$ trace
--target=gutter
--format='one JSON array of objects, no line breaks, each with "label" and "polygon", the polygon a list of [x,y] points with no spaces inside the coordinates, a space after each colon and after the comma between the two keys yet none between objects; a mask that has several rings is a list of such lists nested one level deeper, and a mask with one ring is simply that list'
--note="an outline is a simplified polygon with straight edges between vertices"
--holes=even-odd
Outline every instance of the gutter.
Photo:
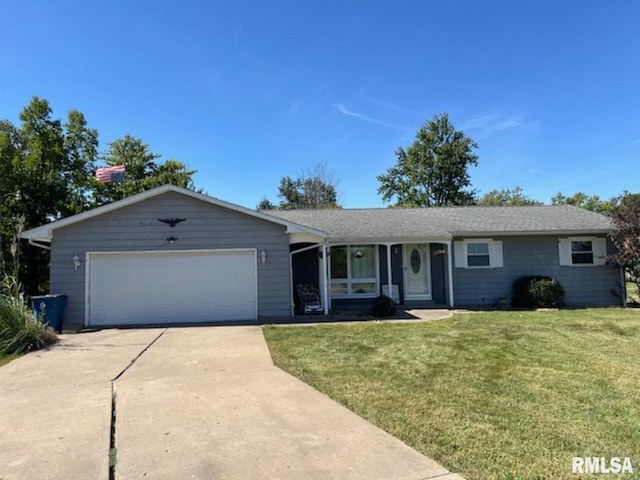
[{"label": "gutter", "polygon": [[530,231],[499,231],[495,230],[491,231],[456,231],[450,232],[452,236],[456,238],[463,237],[485,237],[528,236],[572,236],[597,235],[607,235],[611,233],[612,229],[608,229],[596,228],[598,229],[584,230],[564,230],[542,231],[538,230]]},{"label": "gutter", "polygon": [[42,248],[47,250],[51,250],[51,246],[49,242],[49,244],[41,243],[37,243],[40,241],[39,240],[31,238],[29,238],[28,241],[29,244],[39,248]]}]

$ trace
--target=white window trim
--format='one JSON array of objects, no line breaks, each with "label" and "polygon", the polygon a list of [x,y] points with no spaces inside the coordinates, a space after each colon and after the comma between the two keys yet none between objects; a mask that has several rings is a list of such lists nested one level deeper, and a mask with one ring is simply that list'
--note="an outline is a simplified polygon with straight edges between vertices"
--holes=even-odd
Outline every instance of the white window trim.
[{"label": "white window trim", "polygon": [[[346,284],[348,292],[352,292],[352,285],[355,283],[374,283],[374,293],[349,293],[343,294],[331,293],[331,297],[336,299],[345,298],[374,298],[378,296],[377,292],[380,290],[379,269],[379,255],[378,246],[374,244],[345,244],[341,245],[331,245],[329,251],[333,248],[342,246],[347,248],[347,278],[333,278],[333,274],[331,270],[331,261],[329,261],[330,279],[331,285],[338,284]],[[369,246],[373,247],[375,263],[375,277],[359,278],[352,278],[351,255],[352,247],[361,247],[363,246]]]},{"label": "white window trim", "polygon": [[[469,240],[465,241],[465,251],[464,249],[466,264],[467,268],[491,268],[492,262],[492,240],[480,239],[482,240]],[[487,253],[477,254],[469,254],[469,246],[472,244],[476,245],[478,244],[482,245],[487,244]],[[487,256],[489,261],[488,265],[471,265],[469,261],[471,257],[484,257]]]},{"label": "white window trim", "polygon": [[[496,240],[489,238],[475,238],[471,239],[466,239],[454,243],[459,247],[455,249],[456,259],[456,268],[475,269],[486,269],[501,268],[504,266],[502,249],[504,248],[501,240]],[[488,245],[489,265],[469,265],[468,244],[479,244],[484,243]]]},{"label": "white window trim", "polygon": [[[559,257],[561,266],[565,266],[581,268],[588,268],[605,265],[606,260],[606,239],[604,238],[592,236],[576,236],[576,237],[559,238]],[[587,241],[591,242],[592,245],[593,263],[573,263],[572,252],[572,242],[584,242]]]}]

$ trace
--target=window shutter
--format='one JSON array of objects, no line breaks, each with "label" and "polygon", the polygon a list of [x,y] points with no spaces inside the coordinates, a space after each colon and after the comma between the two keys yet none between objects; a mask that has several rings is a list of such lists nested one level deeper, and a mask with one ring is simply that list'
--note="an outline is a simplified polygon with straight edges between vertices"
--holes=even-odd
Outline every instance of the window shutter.
[{"label": "window shutter", "polygon": [[491,246],[492,246],[491,255],[491,267],[497,268],[501,268],[504,266],[503,257],[503,241],[492,241]]},{"label": "window shutter", "polygon": [[594,265],[604,265],[606,262],[607,253],[606,250],[606,238],[595,238],[593,242]]},{"label": "window shutter", "polygon": [[571,253],[571,241],[568,239],[559,239],[558,245],[559,247],[559,264],[562,266],[572,266]]},{"label": "window shutter", "polygon": [[463,241],[454,241],[454,250],[455,268],[466,268],[467,264],[466,263],[466,255]]}]

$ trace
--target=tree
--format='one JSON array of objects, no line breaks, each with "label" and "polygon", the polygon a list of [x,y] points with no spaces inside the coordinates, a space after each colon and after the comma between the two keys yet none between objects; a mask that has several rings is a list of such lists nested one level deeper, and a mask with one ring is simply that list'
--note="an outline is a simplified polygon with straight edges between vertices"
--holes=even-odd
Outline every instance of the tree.
[{"label": "tree", "polygon": [[197,171],[191,170],[183,163],[173,159],[168,159],[163,164],[156,161],[161,155],[151,152],[148,145],[143,143],[142,139],[133,137],[129,135],[111,142],[102,157],[108,166],[125,165],[124,182],[101,183],[94,181],[94,204],[99,205],[117,200],[166,184],[172,184],[177,186],[194,190],[192,176]]},{"label": "tree", "polygon": [[617,253],[610,258],[625,269],[626,275],[629,281],[634,284],[640,297],[640,193],[632,194],[627,192],[616,199],[616,204],[611,213],[612,222],[614,227],[610,237],[617,249]]},{"label": "tree", "polygon": [[528,198],[522,191],[521,187],[517,186],[512,190],[509,189],[493,190],[484,195],[477,201],[477,205],[488,206],[514,206],[537,205],[542,205],[542,202]]},{"label": "tree", "polygon": [[475,199],[475,192],[467,190],[471,185],[468,168],[477,165],[478,157],[474,152],[478,145],[461,131],[456,130],[445,113],[425,123],[417,132],[415,142],[405,150],[401,146],[396,152],[397,164],[376,178],[381,182],[378,192],[386,203],[396,197],[398,206],[419,207],[454,205],[463,205],[473,203]]},{"label": "tree", "polygon": [[[17,228],[18,219],[24,217],[24,228],[31,228],[68,215],[78,213],[86,207],[86,198],[83,193],[91,186],[91,180],[86,173],[92,170],[97,150],[97,131],[88,128],[83,115],[75,110],[69,112],[67,121],[63,126],[60,120],[52,119],[52,110],[46,100],[34,97],[19,115],[21,125],[17,127],[6,120],[0,123],[0,194],[21,190],[22,197],[20,201],[9,199],[2,204],[2,258],[6,261],[9,257],[7,247]],[[20,278],[29,292],[43,290],[48,278],[48,254],[44,250],[28,245],[22,250],[20,261]]]},{"label": "tree", "polygon": [[337,183],[332,174],[328,172],[325,164],[317,164],[312,169],[303,171],[300,176],[294,179],[288,176],[283,177],[278,188],[278,197],[282,199],[277,207],[266,198],[263,199],[258,206],[259,209],[270,209],[277,208],[285,210],[302,209],[341,208],[337,201]]},{"label": "tree", "polygon": [[277,206],[271,202],[268,198],[264,197],[257,206],[256,209],[259,210],[270,210],[277,209]]},{"label": "tree", "polygon": [[551,205],[572,205],[601,214],[610,215],[612,211],[616,206],[617,200],[613,198],[609,200],[603,200],[597,195],[592,195],[590,196],[582,192],[578,192],[568,197],[560,192],[551,199]]},{"label": "tree", "polygon": [[93,183],[92,178],[96,160],[98,156],[98,130],[88,128],[84,115],[77,111],[73,110],[68,113],[68,120],[65,126],[66,134],[64,138],[65,151],[69,164],[68,181],[74,186],[72,203],[75,207],[75,211],[70,213],[77,213],[90,208],[89,199]]}]

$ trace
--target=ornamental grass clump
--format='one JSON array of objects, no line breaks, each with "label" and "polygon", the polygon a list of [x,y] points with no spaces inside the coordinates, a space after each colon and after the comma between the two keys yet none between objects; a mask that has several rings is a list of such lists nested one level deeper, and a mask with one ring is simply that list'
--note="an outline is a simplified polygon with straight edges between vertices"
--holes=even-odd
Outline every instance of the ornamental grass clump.
[{"label": "ornamental grass clump", "polygon": [[57,342],[58,338],[53,329],[42,322],[41,316],[34,318],[33,312],[26,304],[24,295],[16,281],[10,277],[6,277],[0,289],[0,353],[7,354],[25,353],[42,347]]}]

